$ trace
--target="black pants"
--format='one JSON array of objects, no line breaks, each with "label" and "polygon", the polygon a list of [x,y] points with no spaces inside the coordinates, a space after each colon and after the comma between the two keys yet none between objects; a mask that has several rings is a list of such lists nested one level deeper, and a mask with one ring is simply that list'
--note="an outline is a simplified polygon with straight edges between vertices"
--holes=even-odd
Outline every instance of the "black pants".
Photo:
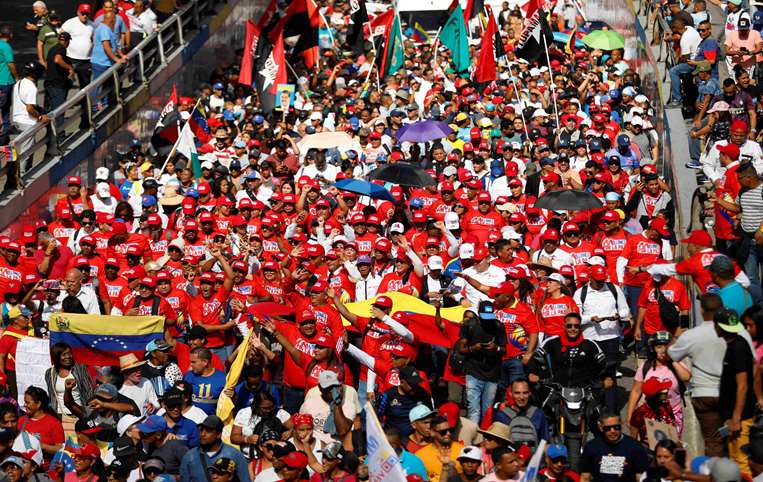
[{"label": "black pants", "polygon": [[[72,60],[72,63],[79,86],[81,90],[90,83],[91,77],[91,64],[89,60]],[[84,97],[82,103],[80,104],[81,110],[81,114],[80,129],[89,128],[89,121],[87,101]]]}]

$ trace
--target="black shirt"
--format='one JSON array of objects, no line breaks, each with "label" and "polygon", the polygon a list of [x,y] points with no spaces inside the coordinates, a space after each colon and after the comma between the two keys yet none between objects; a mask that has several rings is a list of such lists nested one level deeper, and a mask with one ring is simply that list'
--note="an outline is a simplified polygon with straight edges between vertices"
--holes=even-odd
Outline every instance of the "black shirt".
[{"label": "black shirt", "polygon": [[583,450],[580,473],[591,473],[591,482],[636,482],[638,474],[643,473],[649,465],[649,459],[646,449],[634,439],[626,435],[622,435],[620,441],[614,444],[610,444],[600,437],[595,438],[586,444]]},{"label": "black shirt", "polygon": [[54,62],[56,55],[61,55],[64,60],[67,64],[71,64],[69,60],[66,56],[66,49],[59,42],[50,49],[46,60],[48,67],[45,74],[45,80],[47,85],[52,85],[65,88],[69,86],[68,69],[63,68]]},{"label": "black shirt", "polygon": [[727,349],[723,361],[723,368],[720,383],[720,393],[725,395],[719,398],[719,411],[725,420],[732,417],[736,400],[736,392],[737,386],[736,375],[745,371],[747,378],[747,392],[741,420],[753,418],[755,410],[755,398],[753,390],[753,355],[748,343],[742,336],[736,335],[731,341],[727,342]]},{"label": "black shirt", "polygon": [[469,319],[462,326],[460,336],[465,342],[466,347],[479,343],[485,344],[493,342],[501,349],[497,351],[479,350],[464,354],[464,373],[484,381],[498,382],[501,374],[502,357],[505,352],[506,340],[505,328],[495,320],[480,320]]}]

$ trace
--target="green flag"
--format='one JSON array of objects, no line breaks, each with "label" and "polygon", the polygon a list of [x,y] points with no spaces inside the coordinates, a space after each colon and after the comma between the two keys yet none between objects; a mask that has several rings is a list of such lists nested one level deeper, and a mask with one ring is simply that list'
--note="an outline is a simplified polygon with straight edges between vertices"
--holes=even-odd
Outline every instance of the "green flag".
[{"label": "green flag", "polygon": [[186,157],[191,163],[191,165],[195,178],[199,178],[202,176],[202,172],[198,155],[195,145],[195,137],[190,127],[190,123],[186,122],[181,131],[176,146],[176,152]]},{"label": "green flag", "polygon": [[395,14],[387,35],[387,40],[385,48],[386,52],[383,73],[384,78],[388,75],[396,73],[404,64],[404,49],[399,16]]},{"label": "green flag", "polygon": [[468,72],[471,62],[469,54],[468,39],[467,32],[464,20],[464,14],[460,5],[458,3],[440,32],[440,37],[441,43],[451,50],[455,69],[460,76],[468,76]]}]

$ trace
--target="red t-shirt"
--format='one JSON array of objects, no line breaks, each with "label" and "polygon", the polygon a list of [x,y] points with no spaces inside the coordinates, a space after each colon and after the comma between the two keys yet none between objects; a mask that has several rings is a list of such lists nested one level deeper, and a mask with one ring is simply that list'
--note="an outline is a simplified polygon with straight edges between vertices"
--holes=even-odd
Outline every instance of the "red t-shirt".
[{"label": "red t-shirt", "polygon": [[479,211],[470,211],[464,217],[462,225],[465,232],[478,238],[480,244],[485,244],[491,232],[499,232],[505,223],[501,215],[494,211],[490,211],[484,214]]},{"label": "red t-shirt", "polygon": [[[11,325],[0,336],[0,358],[5,359],[5,369],[9,371],[15,371],[15,360],[17,345],[19,341],[19,337],[9,334],[14,333],[25,337],[29,335],[28,330],[21,330]],[[6,359],[6,354],[8,355]]]},{"label": "red t-shirt", "polygon": [[[661,257],[661,245],[653,241],[642,234],[631,236],[627,241],[621,256],[628,259],[628,266],[638,267],[641,266],[649,266]],[[651,279],[650,275],[646,272],[632,274],[626,269],[624,276],[624,284],[631,286],[643,286]]]},{"label": "red t-shirt", "polygon": [[[63,428],[61,422],[55,417],[49,414],[44,414],[40,419],[36,420],[31,419],[26,415],[19,418],[18,423],[18,427],[19,431],[25,431],[37,437],[41,443],[52,445],[63,444],[65,440]],[[46,468],[50,457],[46,456],[43,468]]]},{"label": "red t-shirt", "polygon": [[7,292],[7,286],[9,282],[15,282],[22,285],[24,275],[29,273],[23,267],[19,261],[12,267],[4,258],[0,257],[0,298]]},{"label": "red t-shirt", "polygon": [[507,341],[505,359],[513,358],[524,354],[528,346],[528,335],[540,332],[539,324],[535,314],[532,310],[529,305],[516,299],[512,305],[496,310],[496,316],[499,322],[503,324],[506,331],[506,337]]},{"label": "red t-shirt", "polygon": [[610,235],[602,231],[595,233],[593,241],[595,246],[603,250],[609,276],[610,280],[617,280],[616,271],[616,267],[617,259],[621,254],[625,248],[629,234],[621,229]]},{"label": "red t-shirt", "polygon": [[546,298],[538,311],[542,330],[547,336],[564,335],[564,320],[567,314],[574,312],[578,314],[579,308],[570,295],[563,295],[558,298]]},{"label": "red t-shirt", "polygon": [[592,255],[595,246],[589,241],[585,240],[581,240],[576,247],[572,247],[565,243],[560,246],[560,249],[570,254],[573,260],[573,266],[577,277],[588,269],[586,263]]},{"label": "red t-shirt", "polygon": [[[192,323],[200,323],[206,325],[220,325],[223,306],[228,301],[229,293],[226,289],[221,289],[213,294],[209,299],[206,299],[200,294],[191,300],[188,307],[189,317]],[[207,336],[209,348],[218,348],[224,346],[226,342],[227,336],[225,331],[216,331],[214,332],[209,332]]]},{"label": "red t-shirt", "polygon": [[[707,291],[708,288],[715,285],[712,280],[711,273],[707,269],[715,257],[722,254],[709,247],[677,263],[675,267],[677,274],[690,275],[703,294]],[[735,274],[739,274],[740,270],[738,266],[734,263],[734,268]]]},{"label": "red t-shirt", "polygon": [[[657,332],[667,330],[660,318],[659,307],[656,298],[654,281],[650,279],[641,292],[638,301],[638,307],[646,309],[643,331],[649,336]],[[686,288],[679,280],[671,277],[666,280],[660,288],[662,295],[680,311],[685,311],[689,309],[691,305]]]},{"label": "red t-shirt", "polygon": [[[721,186],[715,190],[716,199],[724,199],[731,202],[735,202],[741,189],[736,173],[740,164],[737,160],[727,166],[726,170],[721,178]],[[716,238],[725,240],[740,239],[735,228],[734,215],[721,207],[716,202],[714,208],[715,216],[715,221],[714,230]]]}]

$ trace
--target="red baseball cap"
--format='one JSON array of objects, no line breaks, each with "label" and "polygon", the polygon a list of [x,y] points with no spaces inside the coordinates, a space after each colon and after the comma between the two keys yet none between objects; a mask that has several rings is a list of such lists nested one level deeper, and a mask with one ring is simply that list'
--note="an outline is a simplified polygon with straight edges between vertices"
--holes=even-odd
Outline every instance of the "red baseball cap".
[{"label": "red baseball cap", "polygon": [[209,183],[204,182],[198,185],[197,190],[200,195],[205,195],[210,193],[211,191],[211,187]]},{"label": "red baseball cap", "polygon": [[184,231],[198,231],[198,223],[195,222],[197,221],[190,220],[185,223],[184,228],[183,226]]},{"label": "red baseball cap", "polygon": [[136,245],[130,245],[126,251],[126,255],[131,255],[140,256],[142,253],[141,249]]},{"label": "red baseball cap", "polygon": [[465,142],[463,146],[463,151],[464,153],[469,152],[473,152],[474,150],[473,145],[469,142]]},{"label": "red baseball cap", "polygon": [[712,238],[708,232],[703,230],[693,230],[687,238],[682,240],[681,243],[694,244],[703,247],[712,247],[713,243]]},{"label": "red baseball cap", "polygon": [[555,229],[548,229],[542,234],[541,239],[544,241],[548,240],[552,240],[556,241],[559,240],[559,232]]},{"label": "red baseball cap", "polygon": [[474,253],[473,258],[476,262],[479,262],[485,259],[489,254],[488,250],[482,246],[480,246],[476,248]]},{"label": "red baseball cap", "polygon": [[156,213],[152,213],[148,215],[147,221],[148,225],[153,226],[160,226],[162,223],[161,217],[157,214]]},{"label": "red baseball cap", "polygon": [[596,281],[605,281],[607,278],[607,272],[604,266],[599,265],[595,265],[590,268],[589,275],[590,278]]},{"label": "red baseball cap", "polygon": [[91,443],[87,443],[80,447],[72,449],[72,453],[76,456],[93,458],[94,459],[99,459],[101,454],[100,449],[95,444]]},{"label": "red baseball cap", "polygon": [[651,397],[669,389],[672,384],[669,380],[662,380],[654,376],[649,378],[643,383],[642,387],[642,391],[645,397]]},{"label": "red baseball cap", "polygon": [[380,237],[375,241],[374,245],[374,249],[377,249],[386,253],[390,252],[390,251],[392,247],[391,241],[386,238]]},{"label": "red baseball cap", "polygon": [[74,259],[74,266],[79,267],[85,266],[89,266],[90,264],[88,258],[87,258],[83,256],[79,256]]},{"label": "red baseball cap", "polygon": [[161,271],[156,274],[155,278],[157,282],[170,282],[172,278],[170,274],[165,271]]},{"label": "red baseball cap", "polygon": [[79,4],[77,11],[79,13],[88,13],[88,15],[91,11],[91,7],[89,4],[83,3],[81,4]]},{"label": "red baseball cap", "polygon": [[5,247],[6,251],[7,250],[15,251],[20,253],[21,251],[21,246],[16,242],[8,242]]},{"label": "red baseball cap", "polygon": [[614,211],[607,211],[602,218],[603,220],[607,222],[620,221],[620,217],[618,213]]},{"label": "red baseball cap", "polygon": [[314,257],[321,256],[325,255],[325,250],[322,245],[318,244],[310,244],[307,249],[307,255],[310,257]]},{"label": "red baseball cap", "polygon": [[354,215],[353,215],[350,220],[351,224],[358,224],[365,223],[366,219],[364,215],[359,213],[358,213]]},{"label": "red baseball cap", "polygon": [[480,180],[473,178],[465,182],[466,187],[470,189],[482,189],[482,184]]},{"label": "red baseball cap", "polygon": [[78,176],[71,176],[67,178],[67,185],[74,185],[81,186],[82,184],[81,178]]},{"label": "red baseball cap", "polygon": [[665,219],[660,218],[656,218],[649,222],[649,229],[653,229],[663,236],[669,236],[670,232],[667,228],[667,223]]},{"label": "red baseball cap", "polygon": [[58,212],[59,217],[62,219],[67,220],[71,220],[72,218],[72,214],[71,210],[67,207],[59,207]]},{"label": "red baseball cap", "polygon": [[488,192],[480,192],[477,197],[478,202],[490,202],[493,200]]},{"label": "red baseball cap", "polygon": [[238,270],[243,272],[246,273],[248,272],[248,268],[246,264],[242,261],[236,261],[232,263],[231,268],[234,270]]},{"label": "red baseball cap", "polygon": [[110,257],[106,259],[104,265],[107,266],[119,267],[119,263],[117,259],[113,257]]},{"label": "red baseball cap", "polygon": [[426,215],[422,212],[418,211],[413,213],[413,222],[416,223],[422,223],[426,222]]},{"label": "red baseball cap", "polygon": [[729,142],[726,146],[716,146],[716,149],[721,153],[726,155],[733,160],[738,160],[740,153],[739,145]]},{"label": "red baseball cap", "polygon": [[323,281],[319,280],[314,283],[314,284],[311,288],[311,293],[321,293],[325,292],[328,288],[328,286]]},{"label": "red baseball cap", "polygon": [[415,358],[417,354],[417,350],[412,346],[406,343],[401,343],[394,345],[391,351],[391,355],[397,357],[402,357],[411,359]]},{"label": "red baseball cap", "polygon": [[199,216],[199,222],[203,223],[204,222],[213,222],[215,218],[215,217],[211,212],[204,210]]},{"label": "red baseball cap", "polygon": [[507,281],[502,283],[498,287],[494,287],[490,289],[489,293],[489,297],[494,298],[499,295],[504,294],[509,296],[513,296],[515,292],[515,286],[510,282]]},{"label": "red baseball cap", "polygon": [[384,308],[392,308],[393,304],[392,300],[388,296],[382,295],[377,297],[375,301],[373,303],[374,306],[376,306]]},{"label": "red baseball cap", "polygon": [[334,340],[330,337],[324,334],[320,334],[310,341],[317,346],[331,348],[336,345],[335,344]]},{"label": "red baseball cap", "polygon": [[200,282],[203,282],[214,283],[215,279],[215,277],[213,273],[209,272],[204,272],[200,277]]},{"label": "red baseball cap", "polygon": [[564,265],[560,267],[558,271],[561,275],[570,277],[574,277],[575,273],[573,267],[569,265]]},{"label": "red baseball cap", "polygon": [[574,223],[570,222],[566,222],[562,227],[562,233],[573,232],[580,232],[580,229],[578,225]]},{"label": "red baseball cap", "polygon": [[263,270],[268,270],[277,271],[278,269],[278,265],[276,262],[272,261],[268,261],[263,264]]},{"label": "red baseball cap", "polygon": [[154,278],[150,276],[145,276],[147,277],[144,277],[140,280],[139,285],[144,285],[153,288],[156,286],[156,282]]}]

